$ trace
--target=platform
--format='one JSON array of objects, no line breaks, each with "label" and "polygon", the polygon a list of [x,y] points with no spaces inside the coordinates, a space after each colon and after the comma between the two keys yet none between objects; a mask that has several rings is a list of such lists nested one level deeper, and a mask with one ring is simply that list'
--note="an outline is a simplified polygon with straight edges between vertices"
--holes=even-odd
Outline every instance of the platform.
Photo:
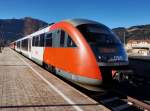
[{"label": "platform", "polygon": [[8,48],[5,48],[1,54],[0,52],[0,110],[5,111],[107,111],[108,109],[103,106],[85,95],[69,85],[44,69],[23,56],[12,50]]}]

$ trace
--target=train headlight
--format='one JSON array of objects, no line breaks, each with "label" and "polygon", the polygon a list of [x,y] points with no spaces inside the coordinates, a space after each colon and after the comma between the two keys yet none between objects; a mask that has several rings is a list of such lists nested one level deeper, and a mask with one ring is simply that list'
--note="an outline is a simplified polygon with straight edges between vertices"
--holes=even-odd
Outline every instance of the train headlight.
[{"label": "train headlight", "polygon": [[98,56],[98,58],[100,61],[102,57],[100,56]]},{"label": "train headlight", "polygon": [[101,62],[107,62],[108,61],[108,57],[106,56],[98,56],[98,61]]}]

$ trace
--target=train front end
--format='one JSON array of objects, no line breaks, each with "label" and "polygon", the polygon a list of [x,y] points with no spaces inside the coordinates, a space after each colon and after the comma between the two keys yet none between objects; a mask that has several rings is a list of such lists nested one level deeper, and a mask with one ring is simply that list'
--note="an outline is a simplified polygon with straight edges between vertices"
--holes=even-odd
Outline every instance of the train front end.
[{"label": "train front end", "polygon": [[111,84],[113,79],[113,75],[112,71],[117,70],[121,70],[127,67],[128,65],[128,58],[125,50],[123,45],[119,39],[109,28],[102,24],[98,23],[91,23],[93,22],[86,24],[82,24],[76,27],[78,28],[78,29],[82,34],[86,40],[92,50],[94,54],[98,65],[101,73],[103,85],[107,85],[106,86]]}]

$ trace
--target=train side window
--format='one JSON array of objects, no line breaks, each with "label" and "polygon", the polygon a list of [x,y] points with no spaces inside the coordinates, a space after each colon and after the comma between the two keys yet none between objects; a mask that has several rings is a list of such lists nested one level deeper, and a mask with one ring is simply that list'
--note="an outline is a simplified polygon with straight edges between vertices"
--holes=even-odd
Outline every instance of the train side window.
[{"label": "train side window", "polygon": [[51,47],[52,45],[52,33],[50,33],[46,35],[45,46],[47,47]]},{"label": "train side window", "polygon": [[39,37],[37,35],[35,38],[35,46],[38,46],[39,44]]},{"label": "train side window", "polygon": [[60,45],[60,35],[59,30],[56,30],[52,32],[52,47],[59,47]]},{"label": "train side window", "polygon": [[34,36],[33,39],[32,44],[33,42],[33,46],[38,46],[38,39],[40,39],[36,36]]},{"label": "train side window", "polygon": [[41,34],[40,37],[40,42],[39,46],[44,46],[44,40],[45,34]]},{"label": "train side window", "polygon": [[20,48],[20,41],[18,41],[17,44],[17,48]]},{"label": "train side window", "polygon": [[28,39],[24,39],[23,41],[22,39],[22,49],[27,51],[28,49]]},{"label": "train side window", "polygon": [[60,47],[64,47],[65,34],[66,33],[62,30],[61,29],[60,40]]},{"label": "train side window", "polygon": [[67,43],[67,47],[78,47],[76,45],[69,35],[68,34]]}]

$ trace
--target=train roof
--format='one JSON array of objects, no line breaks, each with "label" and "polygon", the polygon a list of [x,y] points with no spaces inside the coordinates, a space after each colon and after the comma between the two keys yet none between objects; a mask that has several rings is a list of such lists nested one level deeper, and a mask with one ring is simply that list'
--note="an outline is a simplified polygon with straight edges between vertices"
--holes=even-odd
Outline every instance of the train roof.
[{"label": "train roof", "polygon": [[48,26],[44,28],[33,33],[23,37],[13,42],[19,42],[17,41],[23,40],[27,38],[32,38],[30,37],[36,36],[43,33],[47,32],[50,26]]},{"label": "train roof", "polygon": [[[85,19],[75,18],[77,19],[72,19],[62,20],[68,22],[74,26],[75,27],[76,27],[83,24],[98,24],[104,26],[105,26],[105,25],[98,22],[86,19]],[[23,37],[15,41],[13,42],[15,42],[28,38],[41,34],[48,31],[48,29],[55,23],[53,23],[48,26],[44,27],[33,33]]]},{"label": "train roof", "polygon": [[83,24],[96,24],[103,25],[103,26],[105,25],[98,22],[86,19],[67,19],[69,20],[64,20],[70,23],[74,26],[76,27]]}]

